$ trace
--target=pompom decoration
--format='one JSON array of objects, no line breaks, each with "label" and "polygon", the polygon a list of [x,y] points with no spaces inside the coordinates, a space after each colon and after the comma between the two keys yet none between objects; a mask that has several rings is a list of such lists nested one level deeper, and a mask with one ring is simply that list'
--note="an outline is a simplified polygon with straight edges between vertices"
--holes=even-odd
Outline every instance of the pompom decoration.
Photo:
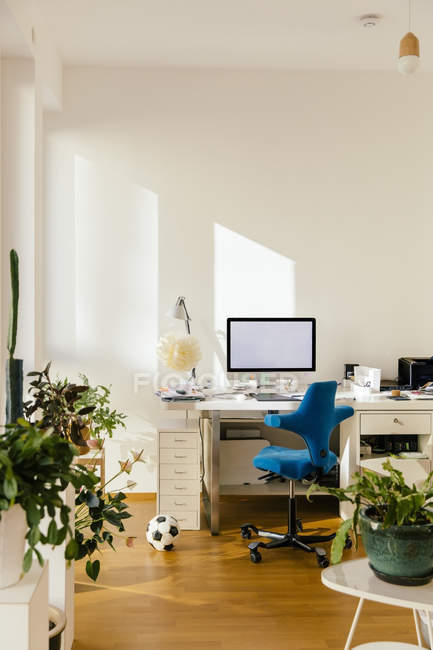
[{"label": "pompom decoration", "polygon": [[157,347],[157,357],[169,368],[178,371],[188,371],[195,367],[201,358],[201,353],[199,344],[196,338],[189,335],[183,337],[179,337],[172,333],[161,337]]}]

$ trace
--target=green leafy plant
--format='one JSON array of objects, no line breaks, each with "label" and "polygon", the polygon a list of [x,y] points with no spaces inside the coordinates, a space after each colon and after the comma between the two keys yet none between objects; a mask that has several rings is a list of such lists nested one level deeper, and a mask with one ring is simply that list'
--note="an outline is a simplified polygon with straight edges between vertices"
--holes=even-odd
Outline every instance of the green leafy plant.
[{"label": "green leafy plant", "polygon": [[66,379],[54,381],[50,378],[51,361],[43,371],[35,371],[28,373],[28,377],[35,378],[30,382],[29,395],[30,399],[24,403],[24,413],[29,420],[36,420],[41,428],[52,428],[55,433],[87,451],[87,444],[86,417],[94,410],[94,406],[81,407],[77,405],[81,395],[88,390],[88,386],[71,383]]},{"label": "green leafy plant", "polygon": [[[41,544],[56,546],[68,540],[65,553],[66,559],[73,559],[77,551],[77,544],[69,523],[70,508],[63,502],[61,494],[70,483],[77,489],[92,490],[97,482],[95,474],[85,467],[72,464],[76,452],[73,446],[49,429],[43,430],[20,418],[17,423],[7,425],[4,433],[0,435],[0,514],[18,503],[25,511],[28,529],[26,535],[28,547],[23,559],[23,572],[27,572],[31,567],[34,554],[42,566],[44,560],[36,545]],[[44,517],[48,517],[49,523],[47,529],[40,527]]]},{"label": "green leafy plant", "polygon": [[50,377],[51,362],[43,371],[33,371],[27,375],[33,378],[30,384],[29,395],[30,399],[24,403],[24,412],[28,419],[37,419],[42,427],[52,427],[56,433],[69,440],[85,451],[87,450],[87,441],[90,437],[101,438],[107,435],[111,438],[114,431],[118,426],[125,427],[126,415],[111,408],[110,401],[111,389],[102,385],[90,386],[88,379],[84,374],[80,375],[82,384],[74,384],[65,379],[53,381]]},{"label": "green leafy plant", "polygon": [[361,508],[368,508],[368,516],[381,524],[385,528],[392,526],[406,526],[424,524],[433,522],[433,512],[428,506],[429,502],[433,497],[433,471],[429,474],[419,489],[414,485],[408,486],[405,482],[402,472],[393,467],[389,459],[381,465],[388,475],[380,475],[368,470],[353,474],[355,482],[345,488],[332,488],[322,487],[316,483],[312,484],[307,493],[308,500],[314,491],[320,490],[325,491],[341,500],[354,504],[354,512],[353,517],[346,520],[342,523],[333,542],[331,552],[331,563],[338,563],[341,559],[347,536],[353,531],[355,538],[356,548],[358,548],[359,528],[359,515]]},{"label": "green leafy plant", "polygon": [[[120,461],[120,469],[106,484],[96,491],[86,489],[82,489],[76,498],[75,527],[76,552],[75,559],[80,560],[87,556],[86,573],[92,580],[96,581],[100,571],[100,560],[92,560],[92,556],[96,551],[101,552],[101,548],[106,544],[115,550],[114,537],[125,531],[124,520],[131,517],[126,502],[126,495],[120,490],[105,492],[107,485],[123,474],[130,474],[135,463],[144,462],[142,458],[143,450],[132,453],[132,460]],[[134,537],[125,537],[127,546],[132,546]],[[131,487],[136,484],[128,480],[126,487]]]},{"label": "green leafy plant", "polygon": [[89,411],[88,420],[88,424],[90,431],[90,436],[98,438],[108,435],[111,438],[115,430],[119,427],[125,428],[125,423],[126,415],[111,408],[110,402],[111,392],[111,386],[96,385],[95,387],[90,386],[89,381],[86,375],[80,374],[79,376],[83,386],[87,386],[87,390],[81,393],[75,405],[79,410],[92,407],[92,411]]}]

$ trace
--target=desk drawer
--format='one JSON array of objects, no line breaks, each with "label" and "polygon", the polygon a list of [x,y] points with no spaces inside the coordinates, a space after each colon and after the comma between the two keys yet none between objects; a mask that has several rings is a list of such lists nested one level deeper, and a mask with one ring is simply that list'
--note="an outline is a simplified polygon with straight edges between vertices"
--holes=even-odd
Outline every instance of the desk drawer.
[{"label": "desk drawer", "polygon": [[370,413],[361,415],[361,434],[366,435],[391,434],[416,434],[420,435],[425,434],[430,434],[431,424],[431,419],[429,414],[423,413],[398,412],[396,411],[392,413]]},{"label": "desk drawer", "polygon": [[159,511],[164,512],[170,513],[176,511],[197,511],[199,503],[199,495],[180,495],[178,496],[160,496],[159,503]]},{"label": "desk drawer", "polygon": [[197,449],[198,436],[196,433],[188,434],[190,433],[160,432],[159,437],[159,445],[161,449],[164,448],[179,449],[177,448],[186,449]]},{"label": "desk drawer", "polygon": [[197,479],[199,472],[198,464],[188,465],[160,464],[159,470],[160,472],[160,479]]},{"label": "desk drawer", "polygon": [[180,479],[176,480],[162,479],[160,481],[160,495],[198,495],[200,491],[200,483],[199,479],[188,480]]},{"label": "desk drawer", "polygon": [[198,449],[181,449],[161,448],[160,451],[160,463],[183,465],[184,464],[191,464],[198,463]]},{"label": "desk drawer", "polygon": [[173,517],[175,517],[179,524],[181,530],[191,530],[198,529],[199,518],[199,514],[197,511],[185,512],[178,512],[174,511],[170,513]]}]

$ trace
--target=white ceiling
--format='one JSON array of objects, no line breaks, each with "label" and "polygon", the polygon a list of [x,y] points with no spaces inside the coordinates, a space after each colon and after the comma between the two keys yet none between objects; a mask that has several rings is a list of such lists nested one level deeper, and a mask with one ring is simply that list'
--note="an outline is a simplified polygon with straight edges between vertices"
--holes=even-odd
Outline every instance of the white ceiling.
[{"label": "white ceiling", "polygon": [[[400,39],[408,28],[408,0],[35,0],[65,62],[71,64],[195,66],[300,69],[394,69]],[[423,68],[433,70],[433,0],[414,0],[414,30],[420,38]],[[371,12],[383,14],[381,25],[369,30],[360,26],[358,19],[360,15]]]}]

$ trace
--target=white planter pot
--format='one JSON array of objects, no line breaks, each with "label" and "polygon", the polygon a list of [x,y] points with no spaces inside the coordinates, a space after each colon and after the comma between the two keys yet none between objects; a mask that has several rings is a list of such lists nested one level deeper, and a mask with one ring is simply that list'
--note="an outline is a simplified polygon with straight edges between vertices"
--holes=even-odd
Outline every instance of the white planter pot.
[{"label": "white planter pot", "polygon": [[25,537],[27,529],[26,516],[25,512],[20,505],[14,505],[9,511],[2,511],[0,525],[0,588],[4,588],[12,585],[18,582],[22,573],[22,565],[25,548]]}]

